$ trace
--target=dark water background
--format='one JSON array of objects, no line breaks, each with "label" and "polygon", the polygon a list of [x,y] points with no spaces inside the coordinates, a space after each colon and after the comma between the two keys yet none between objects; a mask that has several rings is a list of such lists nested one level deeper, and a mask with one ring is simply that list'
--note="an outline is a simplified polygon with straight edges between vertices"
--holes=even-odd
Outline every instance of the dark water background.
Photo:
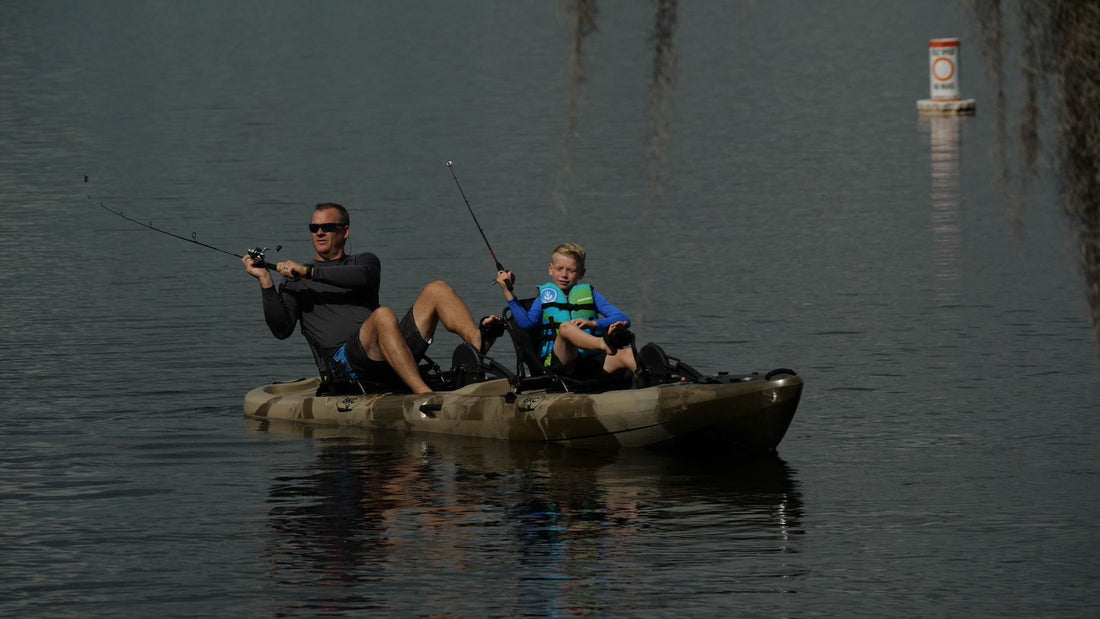
[{"label": "dark water background", "polygon": [[[998,143],[988,112],[992,96],[961,8],[950,2],[600,2],[580,20],[572,3],[15,2],[0,4],[0,324],[0,421],[0,614],[25,616],[358,614],[425,615],[1090,615],[1096,612],[1100,453],[1098,364],[1070,228],[1060,209],[1056,168],[1048,164],[1025,202],[998,181]],[[262,324],[257,286],[232,258],[151,233],[97,208],[98,201],[155,225],[232,250],[282,243],[281,258],[308,259],[307,219],[313,202],[335,200],[352,209],[352,249],[375,251],[384,263],[382,302],[403,309],[431,278],[450,281],[479,316],[500,309],[492,263],[444,165],[450,158],[497,254],[527,287],[543,282],[549,248],[570,239],[589,249],[589,280],[635,319],[635,332],[706,371],[795,367],[807,382],[802,405],[777,457],[746,463],[705,455],[694,461],[640,453],[594,454],[449,439],[341,436],[247,423],[240,411],[243,392],[262,383],[311,374],[312,364],[301,337],[276,342]],[[963,36],[962,89],[979,104],[974,118],[920,121],[913,104],[927,95],[927,40]],[[432,349],[445,360],[455,340],[446,336]]]}]

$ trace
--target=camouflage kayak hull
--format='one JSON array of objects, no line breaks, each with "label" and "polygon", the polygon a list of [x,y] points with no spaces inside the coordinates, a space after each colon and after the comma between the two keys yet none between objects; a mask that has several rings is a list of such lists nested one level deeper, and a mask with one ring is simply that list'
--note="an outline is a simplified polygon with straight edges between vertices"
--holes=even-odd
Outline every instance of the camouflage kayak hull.
[{"label": "camouflage kayak hull", "polygon": [[766,377],[755,375],[705,384],[687,382],[593,393],[568,393],[533,390],[516,393],[506,378],[479,382],[452,391],[422,395],[392,393],[343,396],[316,396],[318,378],[266,385],[247,393],[243,410],[249,418],[286,420],[308,424],[404,433],[428,433],[601,448],[636,447],[701,443],[725,445],[749,451],[771,451],[781,442],[793,418],[804,386],[800,377],[792,373]]}]

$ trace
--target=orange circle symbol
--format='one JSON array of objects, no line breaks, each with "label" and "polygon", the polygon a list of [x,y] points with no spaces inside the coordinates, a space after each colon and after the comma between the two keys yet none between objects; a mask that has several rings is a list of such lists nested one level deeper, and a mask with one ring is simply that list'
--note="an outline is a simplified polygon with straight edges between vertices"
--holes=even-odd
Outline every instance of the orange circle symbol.
[{"label": "orange circle symbol", "polygon": [[[955,73],[955,67],[954,62],[949,58],[941,57],[934,60],[932,64],[932,73],[936,80],[943,82],[953,78]],[[941,73],[946,72],[946,75],[941,76]],[[939,63],[946,63],[946,65],[942,65]]]}]

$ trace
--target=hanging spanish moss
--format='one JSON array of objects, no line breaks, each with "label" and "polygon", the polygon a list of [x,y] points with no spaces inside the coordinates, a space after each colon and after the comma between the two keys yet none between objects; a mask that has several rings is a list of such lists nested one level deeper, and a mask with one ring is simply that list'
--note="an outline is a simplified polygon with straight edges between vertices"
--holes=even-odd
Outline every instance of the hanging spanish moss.
[{"label": "hanging spanish moss", "polygon": [[1021,69],[1025,82],[1023,103],[1019,133],[1021,150],[1020,187],[1025,194],[1038,174],[1041,143],[1039,139],[1039,101],[1040,81],[1042,74],[1039,54],[1042,47],[1042,36],[1040,14],[1041,6],[1033,2],[1020,5],[1020,14],[1023,45],[1021,52]]},{"label": "hanging spanish moss", "polygon": [[648,140],[650,185],[652,195],[661,194],[661,169],[671,131],[669,117],[672,105],[676,72],[677,57],[674,42],[674,35],[677,21],[677,0],[658,0],[653,29],[650,39],[654,47],[653,67],[651,72],[650,95],[648,109],[649,131]]},{"label": "hanging spanish moss", "polygon": [[1003,15],[1000,0],[972,0],[971,9],[978,24],[982,24],[980,31],[979,44],[986,58],[988,69],[994,89],[994,140],[992,152],[995,156],[999,173],[998,182],[1009,205],[1008,218],[1017,237],[1023,234],[1022,216],[1023,204],[1011,189],[1007,133],[1005,79],[1005,59]]},{"label": "hanging spanish moss", "polygon": [[571,183],[573,174],[572,161],[572,149],[577,136],[579,111],[587,70],[587,63],[584,44],[589,36],[597,31],[596,20],[598,9],[595,0],[567,0],[563,3],[571,18],[573,36],[569,59],[567,116],[566,127],[562,145],[562,166],[559,172],[555,192],[555,204],[560,212],[567,213],[566,189]]},{"label": "hanging spanish moss", "polygon": [[[996,104],[999,136],[1004,136],[1005,101],[1003,96],[1006,66],[1004,40],[1011,32],[1004,26],[1003,7],[1009,7],[1023,44],[1019,62],[1025,89],[1019,130],[1021,153],[1018,175],[1021,189],[1026,189],[1041,165],[1039,131],[1040,93],[1047,94],[1053,107],[1057,138],[1054,150],[1064,207],[1077,238],[1078,262],[1086,284],[1086,292],[1097,350],[1100,351],[1100,3],[1075,0],[1020,0],[1010,3],[997,0],[971,0],[970,9],[980,34],[980,42],[998,93]],[[1008,173],[1009,165],[1002,158],[1002,170]],[[1006,150],[998,148],[999,154],[1007,159]]]},{"label": "hanging spanish moss", "polygon": [[[646,148],[647,154],[648,197],[643,212],[643,217],[650,218],[659,211],[662,188],[662,170],[671,133],[671,115],[676,78],[677,60],[675,37],[677,22],[677,0],[657,0],[649,38],[653,56],[648,89]],[[655,282],[650,276],[639,281],[637,289],[641,299],[634,314],[636,323],[642,324],[653,306]],[[659,260],[654,254],[650,259]]]}]

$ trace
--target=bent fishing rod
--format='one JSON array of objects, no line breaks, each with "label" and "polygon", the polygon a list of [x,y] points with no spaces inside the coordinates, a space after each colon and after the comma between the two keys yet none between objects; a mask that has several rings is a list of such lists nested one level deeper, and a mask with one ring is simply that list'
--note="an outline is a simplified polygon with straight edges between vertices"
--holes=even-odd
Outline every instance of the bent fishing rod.
[{"label": "bent fishing rod", "polygon": [[[497,269],[498,273],[506,270],[495,254],[483,230],[478,221],[453,169],[453,160],[447,160],[446,165],[450,171],[471,216],[488,249]],[[512,291],[512,285],[515,280],[514,273],[510,278],[507,284],[508,289]]]},{"label": "bent fishing rod", "polygon": [[[130,217],[121,212],[112,209],[99,202],[100,207],[121,218],[146,228],[172,237],[190,243],[242,259],[243,256],[196,240],[197,235],[193,232],[190,239],[159,228],[150,223],[143,222]],[[275,272],[276,266],[265,261],[265,252],[271,248],[249,248],[246,253],[253,261],[254,265]],[[277,245],[273,251],[277,252],[281,250],[281,245]],[[87,196],[90,200],[92,196]]]}]

